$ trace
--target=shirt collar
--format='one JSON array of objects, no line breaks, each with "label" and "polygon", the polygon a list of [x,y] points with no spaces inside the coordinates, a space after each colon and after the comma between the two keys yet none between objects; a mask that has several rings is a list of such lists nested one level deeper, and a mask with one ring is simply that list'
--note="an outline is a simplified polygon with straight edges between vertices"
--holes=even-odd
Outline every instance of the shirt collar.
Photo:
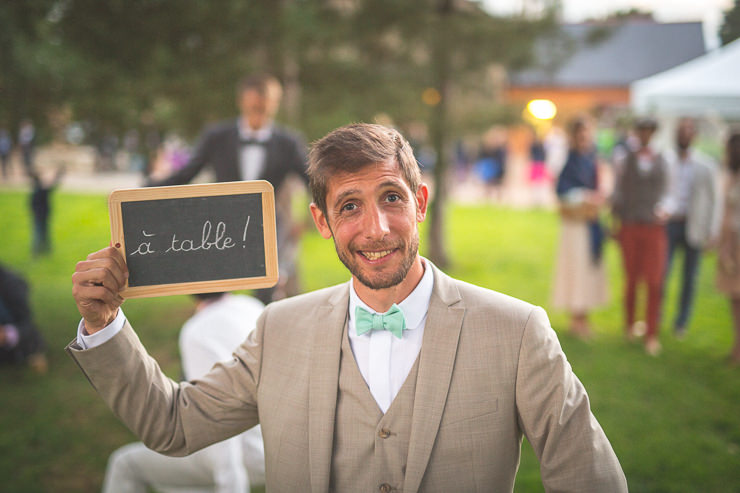
[{"label": "shirt collar", "polygon": [[679,152],[676,151],[676,160],[681,163],[685,165],[694,165],[699,159],[699,155],[697,151],[693,147],[689,147],[685,158],[681,159]]},{"label": "shirt collar", "polygon": [[271,123],[265,126],[258,130],[252,130],[250,126],[245,126],[243,121],[240,117],[237,120],[237,126],[240,138],[243,139],[253,139],[260,142],[264,142],[270,139],[273,131],[273,126]]},{"label": "shirt collar", "polygon": [[[422,326],[427,314],[433,288],[434,280],[432,270],[429,263],[422,256],[422,261],[425,267],[423,277],[412,292],[401,302],[397,304],[405,316],[407,330],[412,330]],[[358,305],[372,313],[378,313],[368,306],[360,299],[355,290],[354,285],[354,278],[350,282],[349,317],[351,326],[354,326],[354,317],[355,309]]]}]

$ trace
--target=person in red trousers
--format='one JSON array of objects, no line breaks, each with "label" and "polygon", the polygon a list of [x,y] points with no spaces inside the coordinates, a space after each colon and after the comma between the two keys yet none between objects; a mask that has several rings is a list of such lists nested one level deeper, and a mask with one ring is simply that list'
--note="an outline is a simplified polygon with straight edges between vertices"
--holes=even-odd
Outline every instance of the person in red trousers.
[{"label": "person in red trousers", "polygon": [[624,301],[626,324],[625,328],[628,339],[634,338],[636,317],[635,311],[638,284],[643,280],[647,286],[647,301],[645,349],[648,354],[657,355],[661,349],[658,334],[665,265],[667,253],[667,239],[664,226],[668,215],[659,207],[667,188],[667,170],[664,158],[649,145],[657,126],[655,120],[644,118],[636,122],[637,145],[627,151],[623,159],[617,163],[617,177],[613,199],[613,213],[620,224],[617,235],[622,251],[626,279]]}]

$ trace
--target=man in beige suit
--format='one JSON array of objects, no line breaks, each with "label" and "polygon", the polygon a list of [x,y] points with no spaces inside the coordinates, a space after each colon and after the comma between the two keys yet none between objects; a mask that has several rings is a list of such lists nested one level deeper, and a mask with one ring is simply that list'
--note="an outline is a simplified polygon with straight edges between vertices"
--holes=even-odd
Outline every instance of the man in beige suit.
[{"label": "man in beige suit", "polygon": [[626,481],[609,441],[591,413],[587,394],[571,369],[543,310],[518,300],[450,278],[418,255],[418,225],[426,216],[428,193],[409,145],[397,131],[377,125],[356,124],[337,129],[316,143],[311,151],[309,171],[313,200],[311,211],[322,237],[333,238],[338,256],[353,275],[349,282],[268,305],[249,338],[237,349],[231,362],[218,364],[203,379],[178,384],[165,377],[142,346],[122,311],[119,291],[125,283],[126,267],[116,248],[105,248],[79,263],[73,278],[75,300],[84,319],[68,351],[115,413],[152,449],[172,455],[187,454],[260,423],[264,435],[267,490],[281,492],[372,491],[437,492],[512,491],[524,433],[540,459],[542,481],[548,491],[626,492]]}]

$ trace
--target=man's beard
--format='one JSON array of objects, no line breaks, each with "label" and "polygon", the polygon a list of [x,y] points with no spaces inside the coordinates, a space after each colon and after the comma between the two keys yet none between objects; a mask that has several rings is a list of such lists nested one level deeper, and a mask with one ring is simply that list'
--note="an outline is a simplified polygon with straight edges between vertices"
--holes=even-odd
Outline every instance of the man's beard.
[{"label": "man's beard", "polygon": [[[356,278],[364,285],[375,290],[390,288],[399,284],[405,279],[418,254],[419,238],[417,232],[405,249],[399,248],[403,254],[400,267],[397,271],[371,278],[366,276],[354,258],[351,245],[346,249],[340,250],[335,241],[335,249],[340,260],[351,273]],[[384,250],[391,249],[386,245],[380,244],[376,247],[370,247],[374,250]],[[402,245],[394,245],[393,248],[404,246]]]}]

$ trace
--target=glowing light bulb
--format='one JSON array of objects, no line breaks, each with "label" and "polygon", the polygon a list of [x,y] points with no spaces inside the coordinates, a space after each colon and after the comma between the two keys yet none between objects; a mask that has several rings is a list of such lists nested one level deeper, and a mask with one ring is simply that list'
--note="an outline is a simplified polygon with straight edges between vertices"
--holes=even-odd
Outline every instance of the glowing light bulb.
[{"label": "glowing light bulb", "polygon": [[552,101],[545,99],[537,99],[530,101],[527,105],[527,109],[531,115],[540,120],[551,120],[557,114],[557,107]]}]

